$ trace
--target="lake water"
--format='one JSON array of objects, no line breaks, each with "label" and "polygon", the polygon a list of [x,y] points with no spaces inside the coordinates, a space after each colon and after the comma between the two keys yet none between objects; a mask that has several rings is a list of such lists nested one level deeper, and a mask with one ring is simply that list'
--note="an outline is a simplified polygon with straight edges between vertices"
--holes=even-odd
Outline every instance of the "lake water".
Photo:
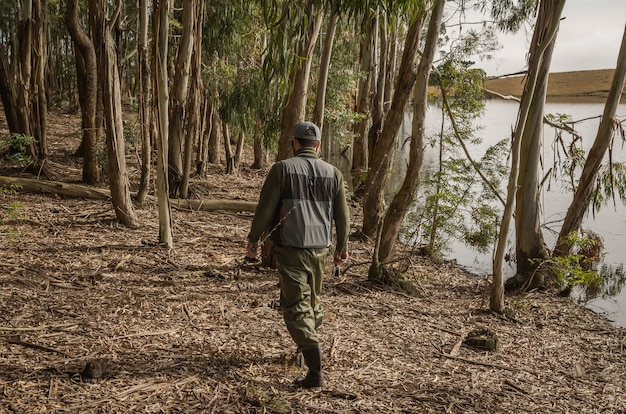
[{"label": "lake water", "polygon": [[[618,199],[615,208],[612,204],[602,208],[594,217],[587,215],[583,222],[583,228],[591,230],[602,236],[605,248],[604,263],[615,268],[626,263],[626,250],[624,246],[626,227],[626,208]],[[519,105],[514,101],[487,100],[485,114],[475,123],[483,128],[480,134],[483,141],[481,145],[470,148],[471,155],[477,159],[482,155],[487,147],[503,139],[510,139],[516,120]],[[588,151],[595,138],[604,108],[604,103],[547,103],[545,110],[547,114],[567,114],[574,121],[589,119],[574,126],[583,138],[583,148]],[[545,242],[549,248],[553,248],[555,241],[554,230],[558,232],[573,195],[563,190],[563,186],[553,185],[549,190],[544,189],[541,196],[542,210],[542,224],[551,230],[544,230]],[[446,258],[453,259],[473,273],[480,275],[492,273],[492,253],[481,254],[459,242],[453,244]],[[608,319],[626,328],[626,288],[622,290],[617,296],[592,299],[584,305],[599,313],[605,314]],[[401,149],[399,143],[399,149],[395,155],[394,172],[395,182],[390,183],[390,187],[398,188],[404,175],[405,161],[407,148]],[[555,131],[550,127],[545,125],[543,152],[544,168],[549,168],[552,164],[553,156],[551,147]],[[427,135],[437,134],[441,126],[441,110],[432,105],[427,114]],[[616,136],[613,153],[613,160],[617,162],[626,162],[626,150],[620,141]],[[436,149],[427,148],[424,161],[425,169],[436,168],[438,154]],[[405,125],[400,133],[400,143],[411,133],[411,113],[406,114]],[[626,104],[620,104],[617,113],[620,120],[626,118]],[[507,264],[506,275],[512,275],[515,271],[515,264]],[[330,161],[342,164],[346,168],[346,160],[335,159]],[[506,183],[501,184],[504,193]],[[540,177],[546,172],[540,170]]]}]

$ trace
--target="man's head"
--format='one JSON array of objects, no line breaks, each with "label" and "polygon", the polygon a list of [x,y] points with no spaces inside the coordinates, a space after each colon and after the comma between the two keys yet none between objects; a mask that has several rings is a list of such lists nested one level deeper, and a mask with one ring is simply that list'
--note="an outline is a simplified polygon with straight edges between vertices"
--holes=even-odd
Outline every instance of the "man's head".
[{"label": "man's head", "polygon": [[320,144],[321,138],[321,134],[318,126],[311,122],[304,121],[299,123],[294,127],[293,134],[294,137],[300,146],[304,148],[318,148]]}]

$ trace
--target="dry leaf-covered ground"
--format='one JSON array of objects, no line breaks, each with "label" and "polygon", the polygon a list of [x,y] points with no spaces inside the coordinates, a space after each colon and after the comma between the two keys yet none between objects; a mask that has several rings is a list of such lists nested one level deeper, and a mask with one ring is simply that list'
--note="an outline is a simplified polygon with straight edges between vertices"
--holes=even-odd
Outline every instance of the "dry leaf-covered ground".
[{"label": "dry leaf-covered ground", "polygon": [[[154,202],[136,209],[143,227],[132,231],[117,224],[110,203],[36,194],[0,194],[0,413],[392,413],[396,412],[471,413],[626,413],[626,332],[565,298],[537,292],[506,298],[515,317],[506,318],[487,312],[486,280],[468,274],[451,263],[436,263],[414,256],[409,271],[420,285],[421,296],[414,298],[385,290],[366,280],[372,245],[351,241],[351,263],[342,277],[326,279],[324,301],[327,313],[322,331],[326,384],[322,389],[302,391],[291,386],[293,379],[304,371],[292,364],[295,348],[285,329],[277,304],[279,291],[275,271],[241,264],[252,214],[173,210],[175,246],[171,252],[158,246],[158,222]],[[205,198],[256,200],[264,174],[243,168],[236,176],[225,177],[215,165],[208,180],[194,183],[198,194]],[[64,135],[73,134],[57,124],[58,142],[53,143],[57,167],[65,166],[65,180],[74,181],[79,174]],[[468,331],[487,327],[499,336],[499,352],[480,351],[461,344]],[[359,207],[353,204],[355,230],[359,224]]]}]

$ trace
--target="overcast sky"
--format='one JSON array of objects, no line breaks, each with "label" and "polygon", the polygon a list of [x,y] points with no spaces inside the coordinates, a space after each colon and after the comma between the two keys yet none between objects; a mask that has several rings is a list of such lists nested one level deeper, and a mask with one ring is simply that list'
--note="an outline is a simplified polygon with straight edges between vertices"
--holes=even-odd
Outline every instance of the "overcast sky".
[{"label": "overcast sky", "polygon": [[[551,65],[551,72],[561,72],[594,69],[602,69],[615,68],[619,50],[626,24],[626,0],[566,0]],[[528,44],[532,36],[532,29],[528,28],[513,36],[498,35],[499,42],[505,47],[495,53],[493,61],[485,62],[477,62],[475,66],[484,69],[489,76],[501,75],[516,72],[522,70],[526,67],[525,55],[529,49]]]}]

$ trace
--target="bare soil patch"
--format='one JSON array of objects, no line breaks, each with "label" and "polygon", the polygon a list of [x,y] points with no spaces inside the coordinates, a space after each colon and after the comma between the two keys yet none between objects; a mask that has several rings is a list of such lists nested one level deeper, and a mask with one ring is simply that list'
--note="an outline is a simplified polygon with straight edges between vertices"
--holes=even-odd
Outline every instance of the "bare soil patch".
[{"label": "bare soil patch", "polygon": [[[506,298],[514,316],[504,317],[488,312],[488,283],[450,263],[437,263],[412,255],[409,271],[421,288],[421,297],[410,297],[384,289],[366,280],[373,245],[353,240],[350,245],[351,263],[338,279],[331,276],[330,262],[323,300],[327,311],[322,331],[326,387],[307,392],[293,387],[291,381],[305,370],[292,364],[296,350],[285,328],[277,305],[279,292],[275,270],[241,264],[252,214],[173,210],[175,248],[169,252],[158,245],[158,221],[154,203],[136,209],[143,227],[133,231],[118,225],[109,202],[19,193],[0,195],[0,413],[262,413],[391,413],[395,412],[506,413],[613,413],[626,411],[626,331],[566,298],[539,291]],[[194,181],[197,193],[207,198],[256,200],[265,172],[242,168],[236,175],[224,176],[222,167],[214,165],[208,178]],[[68,181],[76,180],[79,162],[69,157],[78,142],[58,136],[53,147],[53,159]],[[467,332],[486,327],[499,337],[499,352],[479,350],[462,345]],[[360,226],[360,206],[352,202],[354,231]],[[17,171],[4,163],[1,174]]]}]

